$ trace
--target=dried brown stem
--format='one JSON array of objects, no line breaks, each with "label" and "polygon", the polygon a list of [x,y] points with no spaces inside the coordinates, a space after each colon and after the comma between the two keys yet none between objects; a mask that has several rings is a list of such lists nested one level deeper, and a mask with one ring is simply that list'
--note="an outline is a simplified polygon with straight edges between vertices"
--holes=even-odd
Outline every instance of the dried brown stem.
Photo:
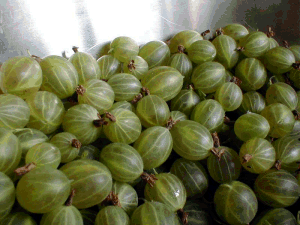
[{"label": "dried brown stem", "polygon": [[245,47],[240,46],[239,48],[238,46],[236,50],[239,51],[244,51],[245,49]]},{"label": "dried brown stem", "polygon": [[158,180],[154,174],[149,174],[145,172],[143,172],[141,176],[141,179],[147,182],[150,186],[151,187],[153,187],[156,181],[157,180]]},{"label": "dried brown stem", "polygon": [[98,120],[94,120],[93,123],[95,127],[98,127],[96,128],[103,126],[101,125],[106,125],[109,123],[101,117],[99,113],[97,114],[99,119]]},{"label": "dried brown stem", "polygon": [[179,45],[178,48],[178,53],[185,53],[185,47],[183,45]]},{"label": "dried brown stem", "polygon": [[224,123],[229,126],[234,126],[235,121],[231,121],[229,117],[225,116],[224,119]]},{"label": "dried brown stem", "polygon": [[249,162],[252,158],[252,155],[248,154],[246,154],[243,156],[243,160],[242,164]]},{"label": "dried brown stem", "polygon": [[214,142],[214,147],[216,148],[220,147],[220,142],[219,137],[217,133],[218,132],[215,132],[211,134]]},{"label": "dried brown stem", "polygon": [[283,74],[284,80],[285,78],[285,83],[291,86],[292,85],[291,82],[288,77],[287,74]]},{"label": "dried brown stem", "polygon": [[202,38],[203,37],[204,37],[211,32],[209,31],[211,30],[207,30],[201,33]]},{"label": "dried brown stem", "polygon": [[222,156],[225,152],[225,149],[223,148],[217,148],[213,147],[210,151],[218,158],[218,161],[220,161]]},{"label": "dried brown stem", "polygon": [[76,88],[76,92],[77,94],[82,96],[86,91],[86,89],[81,85],[80,85]]},{"label": "dried brown stem", "polygon": [[175,119],[174,121],[172,117],[171,116],[167,122],[166,128],[169,130],[173,129],[172,128],[176,123],[180,121],[180,120],[175,121]]},{"label": "dried brown stem", "polygon": [[82,145],[79,140],[75,139],[72,139],[72,147],[79,149],[80,149]]},{"label": "dried brown stem", "polygon": [[232,82],[239,86],[239,88],[242,82],[240,79],[235,76],[234,75],[230,81],[231,82]]},{"label": "dried brown stem", "polygon": [[187,87],[188,90],[195,90],[194,86],[191,82],[191,84],[188,84]]},{"label": "dried brown stem", "polygon": [[71,206],[73,201],[74,195],[75,197],[75,192],[76,192],[74,188],[71,192],[71,193],[65,203],[65,206]]},{"label": "dried brown stem", "polygon": [[135,104],[143,98],[143,95],[140,93],[136,96],[135,97],[131,102],[133,104]]},{"label": "dried brown stem", "polygon": [[275,168],[278,170],[282,169],[281,168],[281,161],[279,160],[278,159],[275,163]]},{"label": "dried brown stem", "polygon": [[269,26],[268,32],[266,34],[269,38],[275,36],[275,32],[271,30],[273,29],[270,27]]},{"label": "dried brown stem", "polygon": [[295,117],[295,120],[300,120],[300,113],[296,110],[294,110],[292,111]]},{"label": "dried brown stem", "polygon": [[107,79],[99,79],[106,82],[109,80]]},{"label": "dried brown stem", "polygon": [[150,90],[148,88],[144,87],[142,87],[142,91],[146,96],[149,95],[150,95]]},{"label": "dried brown stem", "polygon": [[300,70],[300,62],[296,61],[298,62],[293,63],[292,66],[294,69]]},{"label": "dried brown stem", "polygon": [[15,170],[13,171],[15,172],[17,176],[21,176],[29,172],[33,169],[36,168],[36,164],[33,162],[30,163],[25,165],[25,166],[18,168]]},{"label": "dried brown stem", "polygon": [[134,64],[134,60],[131,60],[127,67],[128,67],[129,71],[131,72],[136,69],[136,68]]},{"label": "dried brown stem", "polygon": [[79,52],[78,51],[78,48],[80,47],[73,46],[72,49],[74,52],[75,53]]},{"label": "dried brown stem", "polygon": [[121,204],[119,199],[117,193],[114,193],[112,190],[106,198],[105,198],[101,204],[101,205],[106,206],[112,205],[116,206],[121,207]]},{"label": "dried brown stem", "polygon": [[188,223],[188,217],[189,213],[185,212],[184,211],[183,209],[179,209],[177,212],[178,215],[181,220],[181,222],[185,225],[189,224]]},{"label": "dried brown stem", "polygon": [[288,41],[284,40],[282,41],[283,43],[283,47],[288,48],[290,47]]},{"label": "dried brown stem", "polygon": [[223,35],[223,31],[222,28],[220,28],[216,30],[216,36]]},{"label": "dried brown stem", "polygon": [[114,122],[116,122],[116,120],[115,116],[108,112],[105,112],[106,117],[111,121]]}]

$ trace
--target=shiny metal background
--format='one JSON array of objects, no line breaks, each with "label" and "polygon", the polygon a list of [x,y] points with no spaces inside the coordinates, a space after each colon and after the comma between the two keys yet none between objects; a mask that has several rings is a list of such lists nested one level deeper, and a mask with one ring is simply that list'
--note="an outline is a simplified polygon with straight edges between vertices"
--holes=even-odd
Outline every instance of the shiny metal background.
[{"label": "shiny metal background", "polygon": [[140,44],[153,40],[167,40],[178,31],[191,29],[202,32],[208,29],[213,30],[231,23],[240,23],[251,29],[266,31],[270,25],[276,33],[278,41],[287,40],[292,44],[299,44],[299,14],[300,2],[293,0],[212,0],[112,0],[108,1],[100,0],[53,0],[49,1],[41,0],[0,0],[0,62],[3,62],[10,57],[27,54],[26,49],[29,49],[30,53],[42,57],[53,54],[61,55],[64,50],[67,56],[73,55],[72,46],[80,46],[79,50],[91,53],[94,57],[99,58],[106,44],[116,37],[121,36],[128,36],[134,39]]}]

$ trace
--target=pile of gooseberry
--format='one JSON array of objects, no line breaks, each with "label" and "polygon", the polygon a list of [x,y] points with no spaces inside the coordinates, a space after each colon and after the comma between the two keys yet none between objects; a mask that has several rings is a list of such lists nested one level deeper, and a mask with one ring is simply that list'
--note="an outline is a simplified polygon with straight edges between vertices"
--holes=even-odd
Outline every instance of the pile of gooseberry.
[{"label": "pile of gooseberry", "polygon": [[94,225],[202,225],[219,224],[242,225],[249,224],[296,225],[300,199],[300,45],[289,46],[286,41],[280,46],[271,28],[267,33],[258,30],[250,31],[241,24],[229,24],[210,35],[208,30],[202,33],[192,30],[181,31],[165,42],[155,40],[140,46],[130,37],[120,36],[111,41],[109,49],[97,59],[73,46],[74,54],[69,58],[53,55],[42,58],[33,55],[13,57],[2,63],[0,73],[0,225]]}]

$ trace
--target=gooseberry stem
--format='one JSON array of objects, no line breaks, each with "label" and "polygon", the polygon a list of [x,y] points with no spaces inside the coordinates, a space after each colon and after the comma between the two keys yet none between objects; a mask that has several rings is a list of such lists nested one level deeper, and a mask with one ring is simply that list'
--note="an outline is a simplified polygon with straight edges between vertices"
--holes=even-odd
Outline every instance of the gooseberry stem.
[{"label": "gooseberry stem", "polygon": [[279,160],[278,159],[275,163],[275,168],[278,170],[282,169],[281,168],[281,161]]},{"label": "gooseberry stem", "polygon": [[184,211],[183,209],[179,209],[177,212],[178,215],[184,225],[187,225],[188,223],[188,217],[189,213],[185,212]]},{"label": "gooseberry stem", "polygon": [[106,198],[105,198],[101,204],[101,205],[106,206],[112,205],[116,206],[121,207],[121,204],[119,199],[117,193],[114,193],[112,190]]},{"label": "gooseberry stem", "polygon": [[151,187],[153,187],[156,181],[157,180],[158,180],[154,174],[149,174],[145,172],[144,171],[141,175],[141,179],[147,182],[150,186]]},{"label": "gooseberry stem", "polygon": [[73,46],[72,49],[74,52],[75,53],[79,52],[78,51],[78,48],[80,47]]},{"label": "gooseberry stem", "polygon": [[211,134],[214,142],[214,147],[216,148],[220,147],[220,142],[217,132],[215,132]]},{"label": "gooseberry stem", "polygon": [[105,112],[106,117],[111,121],[114,122],[116,122],[116,120],[115,116],[108,112]]},{"label": "gooseberry stem", "polygon": [[127,67],[128,67],[129,71],[131,72],[136,69],[136,68],[134,64],[134,60],[131,60]]},{"label": "gooseberry stem", "polygon": [[86,89],[82,86],[84,85],[79,85],[76,89],[76,93],[79,95],[83,96],[83,95],[86,91]]},{"label": "gooseberry stem", "polygon": [[211,32],[210,31],[209,29],[201,33],[201,36],[204,37]]},{"label": "gooseberry stem", "polygon": [[13,171],[15,172],[17,176],[21,176],[29,172],[33,169],[36,168],[36,164],[33,162],[30,163],[25,165],[25,166],[18,168],[15,170]]},{"label": "gooseberry stem", "polygon": [[275,32],[271,30],[273,29],[270,27],[269,26],[268,32],[266,34],[268,38],[275,36]]},{"label": "gooseberry stem", "polygon": [[135,97],[131,102],[133,104],[135,104],[143,98],[143,97],[142,93],[140,93],[136,96]]},{"label": "gooseberry stem", "polygon": [[75,139],[72,139],[72,147],[79,149],[80,149],[82,145],[79,140]]},{"label": "gooseberry stem", "polygon": [[242,164],[249,162],[252,158],[252,155],[248,154],[246,154],[243,156],[243,160]]},{"label": "gooseberry stem", "polygon": [[99,113],[97,114],[99,119],[98,120],[94,120],[93,123],[95,127],[98,127],[96,128],[103,126],[101,125],[106,125],[109,123],[102,118],[101,117]]},{"label": "gooseberry stem", "polygon": [[181,120],[174,121],[172,117],[171,116],[167,122],[166,128],[169,130],[171,130],[174,125]]},{"label": "gooseberry stem", "polygon": [[74,195],[75,197],[75,192],[76,192],[74,188],[71,192],[71,193],[65,203],[65,206],[71,206],[73,201]]}]

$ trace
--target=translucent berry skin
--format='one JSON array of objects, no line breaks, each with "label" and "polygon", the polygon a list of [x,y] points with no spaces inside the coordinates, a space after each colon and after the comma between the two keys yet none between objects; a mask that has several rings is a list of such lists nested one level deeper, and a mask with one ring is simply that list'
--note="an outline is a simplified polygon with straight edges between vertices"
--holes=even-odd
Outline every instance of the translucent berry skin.
[{"label": "translucent berry skin", "polygon": [[10,214],[2,221],[1,219],[1,225],[11,224],[22,225],[37,225],[36,221],[30,216],[27,214],[23,212],[19,212],[11,214]]},{"label": "translucent berry skin", "polygon": [[150,128],[148,127],[157,126],[162,126],[166,125],[170,117],[170,112],[169,108],[167,104],[161,97],[153,95],[143,97],[137,104],[136,109],[136,114],[139,118],[143,127]]},{"label": "translucent berry skin", "polygon": [[282,137],[290,133],[293,129],[295,121],[294,115],[288,107],[280,103],[273,103],[265,108],[261,113],[261,115],[267,119],[269,123],[270,127],[270,130],[268,135],[271,137],[278,138]]},{"label": "translucent berry skin", "polygon": [[129,217],[123,209],[117,206],[108,206],[102,209],[101,209],[97,215],[95,222],[95,225],[112,225],[116,224],[121,225],[129,225],[130,223],[130,219]]},{"label": "translucent berry skin", "polygon": [[270,126],[267,120],[262,116],[258,114],[254,113],[248,113],[239,117],[236,121],[234,125],[234,131],[237,137],[244,142],[256,137],[259,138],[265,138],[268,134],[270,130]]},{"label": "translucent berry skin", "polygon": [[62,99],[72,96],[79,82],[78,74],[75,68],[71,62],[62,57],[54,55],[44,57],[40,63],[42,69],[43,77],[43,82],[41,88],[42,91],[48,91],[53,93]]},{"label": "translucent berry skin", "polygon": [[12,208],[14,203],[15,203],[15,187],[13,181],[6,175],[2,172],[0,172],[0,190],[2,194],[1,194],[0,198],[0,202],[2,203],[0,206],[0,221],[1,221],[8,215]]},{"label": "translucent berry skin", "polygon": [[241,38],[247,36],[249,34],[249,30],[248,32],[247,28],[240,24],[230,24],[222,28],[222,30],[224,34],[229,36],[233,38],[233,39],[237,41],[241,39]]},{"label": "translucent berry skin", "polygon": [[97,60],[98,65],[100,69],[100,79],[104,79],[107,80],[109,79],[116,74],[121,72],[121,64],[119,60],[110,55],[104,55]]},{"label": "translucent berry skin", "polygon": [[186,54],[182,53],[177,53],[172,55],[167,65],[178,70],[184,77],[184,81],[188,81],[190,78],[192,73],[193,67],[192,62]]},{"label": "translucent berry skin", "polygon": [[224,221],[232,225],[247,224],[251,222],[255,216],[257,212],[258,208],[258,202],[255,194],[250,187],[243,183],[238,181],[233,181],[229,183],[221,184],[216,191],[214,197],[215,209],[219,217]]},{"label": "translucent berry skin", "polygon": [[117,59],[121,62],[123,62],[123,63],[127,61],[132,57],[137,56],[139,52],[139,47],[135,40],[132,39],[132,38],[124,36],[121,36],[116,38],[111,42],[110,47],[109,53],[110,53]]},{"label": "translucent berry skin", "polygon": [[[16,196],[19,203],[23,208],[30,212],[35,213],[46,213],[51,211],[55,209],[64,203],[67,199],[70,193],[71,189],[71,182],[65,174],[58,170],[52,168],[48,166],[43,166],[45,167],[36,168],[24,175],[22,177],[18,183],[16,189]],[[40,190],[37,195],[33,190]]]},{"label": "translucent berry skin", "polygon": [[[141,80],[144,75],[148,72],[149,68],[148,64],[143,58],[139,56],[134,56],[136,57],[132,57],[128,62],[123,64],[123,69],[124,73],[127,73],[133,75],[139,80]],[[133,67],[130,65],[133,64]]]},{"label": "translucent berry skin", "polygon": [[158,201],[163,203],[170,207],[172,211],[176,211],[183,208],[186,202],[186,190],[182,182],[178,177],[173,174],[169,173],[161,173],[156,175],[156,178],[158,179],[152,187],[148,184],[147,183],[144,192],[146,200],[151,201]]},{"label": "translucent berry skin", "polygon": [[253,225],[262,225],[266,224],[286,225],[296,225],[297,223],[297,221],[295,217],[289,210],[282,208],[278,208],[274,209],[271,209],[263,212],[259,214],[257,218],[253,221]]},{"label": "translucent berry skin", "polygon": [[169,48],[170,48],[171,53],[176,53],[178,50],[178,46],[181,45],[186,49],[188,49],[192,43],[199,40],[203,40],[202,36],[197,32],[193,30],[184,30],[174,35],[170,40]]},{"label": "translucent berry skin", "polygon": [[216,58],[217,52],[216,48],[215,47],[210,41],[206,40],[198,40],[191,44],[189,48],[187,49],[188,55],[191,61],[197,64],[200,64],[206,62],[212,61]]},{"label": "translucent berry skin", "polygon": [[17,56],[7,59],[3,64],[1,68],[1,77],[0,86],[3,93],[16,95],[23,99],[25,99],[31,95],[33,95],[41,88],[43,78],[42,74],[42,70],[38,62],[34,58],[30,57],[21,56]]},{"label": "translucent berry skin", "polygon": [[248,92],[243,95],[243,99],[241,104],[239,108],[238,108],[240,112],[244,114],[248,112],[248,111],[254,113],[260,114],[264,108],[265,108],[266,104],[264,97],[259,93],[254,91],[249,91],[251,92]]},{"label": "translucent berry skin", "polygon": [[216,100],[220,103],[225,111],[233,111],[240,107],[241,104],[243,99],[243,94],[239,86],[234,83],[230,82],[229,82],[222,84],[217,90],[214,95],[215,99]]}]

